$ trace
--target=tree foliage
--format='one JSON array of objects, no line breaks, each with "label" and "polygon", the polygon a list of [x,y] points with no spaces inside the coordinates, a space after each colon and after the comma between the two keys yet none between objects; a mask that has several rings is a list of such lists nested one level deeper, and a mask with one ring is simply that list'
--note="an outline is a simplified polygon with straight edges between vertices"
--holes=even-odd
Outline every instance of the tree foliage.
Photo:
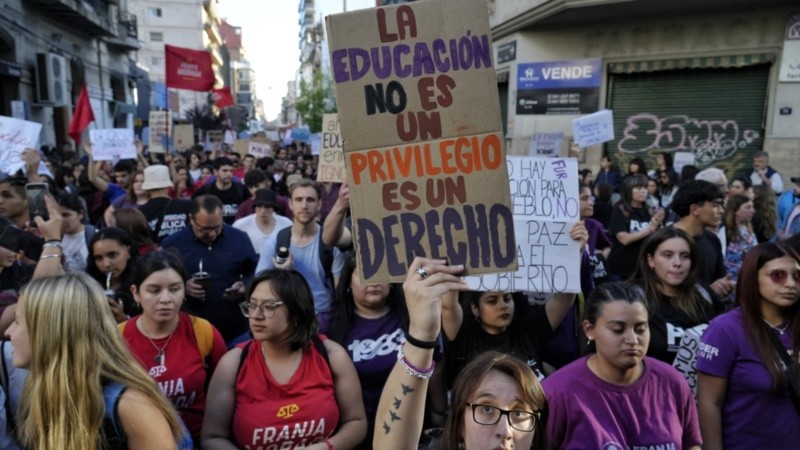
[{"label": "tree foliage", "polygon": [[300,82],[300,94],[295,104],[295,108],[299,114],[304,124],[309,127],[310,133],[316,133],[321,131],[323,115],[326,113],[331,113],[336,112],[336,102],[331,79],[320,72],[315,72],[313,76],[310,84],[303,78]]}]

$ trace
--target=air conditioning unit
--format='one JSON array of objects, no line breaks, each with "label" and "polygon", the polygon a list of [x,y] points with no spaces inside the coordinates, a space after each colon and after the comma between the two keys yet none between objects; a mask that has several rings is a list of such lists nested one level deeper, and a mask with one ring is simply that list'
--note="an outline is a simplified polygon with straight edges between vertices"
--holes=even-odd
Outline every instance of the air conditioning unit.
[{"label": "air conditioning unit", "polygon": [[68,83],[69,66],[65,57],[51,53],[37,53],[37,85],[38,101],[56,106],[70,106],[72,102],[69,94]]}]

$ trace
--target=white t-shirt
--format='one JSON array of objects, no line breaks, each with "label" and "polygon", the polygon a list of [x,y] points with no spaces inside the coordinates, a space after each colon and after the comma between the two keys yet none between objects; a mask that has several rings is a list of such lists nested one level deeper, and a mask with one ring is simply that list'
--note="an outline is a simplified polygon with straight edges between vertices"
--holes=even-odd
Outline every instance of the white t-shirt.
[{"label": "white t-shirt", "polygon": [[79,232],[74,234],[65,234],[62,238],[62,250],[65,257],[65,269],[72,271],[86,271],[86,263],[88,255],[88,244],[85,238],[85,230]]},{"label": "white t-shirt", "polygon": [[233,227],[245,232],[250,239],[257,254],[261,252],[268,239],[282,229],[292,225],[292,221],[286,217],[273,213],[273,217],[275,224],[271,233],[265,234],[260,230],[256,222],[256,214],[251,214],[234,222]]}]

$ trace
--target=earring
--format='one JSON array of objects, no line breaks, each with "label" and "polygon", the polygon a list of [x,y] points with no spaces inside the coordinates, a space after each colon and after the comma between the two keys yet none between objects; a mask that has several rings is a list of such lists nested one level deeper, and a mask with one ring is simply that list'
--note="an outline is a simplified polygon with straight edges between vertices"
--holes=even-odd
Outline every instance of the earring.
[{"label": "earring", "polygon": [[590,345],[592,343],[593,339],[592,337],[588,337],[587,340],[587,345]]},{"label": "earring", "polygon": [[466,447],[465,446],[464,442],[459,442],[458,444],[458,448],[462,450]]}]

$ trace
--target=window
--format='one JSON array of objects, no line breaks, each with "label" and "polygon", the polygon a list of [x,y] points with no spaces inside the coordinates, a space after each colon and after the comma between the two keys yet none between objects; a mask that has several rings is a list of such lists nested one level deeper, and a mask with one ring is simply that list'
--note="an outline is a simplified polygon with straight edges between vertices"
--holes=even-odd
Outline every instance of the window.
[{"label": "window", "polygon": [[250,87],[249,83],[240,83],[239,88],[240,91],[250,91]]},{"label": "window", "polygon": [[154,56],[152,57],[151,58],[151,65],[155,66],[159,66],[164,64],[163,59],[163,57],[158,56]]},{"label": "window", "polygon": [[148,7],[147,9],[149,17],[162,17],[162,9],[157,7]]},{"label": "window", "polygon": [[150,32],[150,41],[153,42],[163,42],[163,32]]}]

